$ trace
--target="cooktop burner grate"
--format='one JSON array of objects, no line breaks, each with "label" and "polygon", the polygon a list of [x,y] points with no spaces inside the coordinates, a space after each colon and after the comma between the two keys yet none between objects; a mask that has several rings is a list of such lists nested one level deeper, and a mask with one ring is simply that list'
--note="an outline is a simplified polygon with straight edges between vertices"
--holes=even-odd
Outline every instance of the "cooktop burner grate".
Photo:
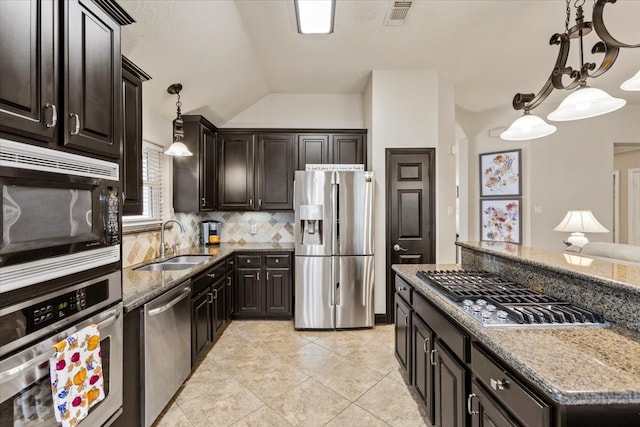
[{"label": "cooktop burner grate", "polygon": [[564,327],[585,326],[610,326],[601,315],[547,295],[541,294],[523,286],[486,271],[440,270],[436,271],[420,271],[416,274],[420,279],[430,285],[450,299],[468,315],[487,327],[530,326],[560,326]]}]

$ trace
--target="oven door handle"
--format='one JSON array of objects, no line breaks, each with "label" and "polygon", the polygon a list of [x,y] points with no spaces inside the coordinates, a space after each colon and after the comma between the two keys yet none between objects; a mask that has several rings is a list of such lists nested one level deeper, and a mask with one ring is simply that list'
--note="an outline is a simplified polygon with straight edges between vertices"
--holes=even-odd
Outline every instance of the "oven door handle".
[{"label": "oven door handle", "polygon": [[13,368],[3,372],[0,372],[0,384],[6,384],[9,380],[28,368],[44,363],[54,356],[56,350],[50,350],[52,351],[45,352]]},{"label": "oven door handle", "polygon": [[97,329],[100,330],[114,323],[120,316],[122,312],[120,309],[115,309],[110,317],[104,320],[97,324]]}]

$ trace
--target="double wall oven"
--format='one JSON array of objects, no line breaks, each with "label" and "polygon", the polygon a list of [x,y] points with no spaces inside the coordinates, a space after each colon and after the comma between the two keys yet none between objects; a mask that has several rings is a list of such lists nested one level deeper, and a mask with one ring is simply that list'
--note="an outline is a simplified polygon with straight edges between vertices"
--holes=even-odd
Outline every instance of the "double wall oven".
[{"label": "double wall oven", "polygon": [[53,354],[52,345],[91,324],[99,326],[105,399],[92,407],[87,417],[80,421],[79,426],[106,426],[122,412],[123,326],[121,268],[121,214],[118,164],[106,161],[8,140],[0,139],[0,188],[2,192],[2,207],[0,217],[0,426],[43,426],[56,425],[49,376],[49,359]]}]

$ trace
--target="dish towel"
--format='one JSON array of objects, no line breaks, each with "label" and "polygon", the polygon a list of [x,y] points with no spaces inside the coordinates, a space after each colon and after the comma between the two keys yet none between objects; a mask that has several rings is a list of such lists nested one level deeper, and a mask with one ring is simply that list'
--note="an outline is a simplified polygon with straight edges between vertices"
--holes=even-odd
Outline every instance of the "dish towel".
[{"label": "dish towel", "polygon": [[50,373],[53,402],[56,420],[64,427],[74,427],[88,414],[90,408],[105,398],[100,347],[100,335],[96,325],[90,325],[75,333],[53,346],[55,353],[50,360]]}]

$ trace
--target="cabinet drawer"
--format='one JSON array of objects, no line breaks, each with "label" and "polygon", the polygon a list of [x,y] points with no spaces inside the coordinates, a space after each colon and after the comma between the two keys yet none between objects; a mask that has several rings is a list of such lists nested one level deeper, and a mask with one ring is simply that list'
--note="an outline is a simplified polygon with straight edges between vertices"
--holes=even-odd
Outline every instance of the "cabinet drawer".
[{"label": "cabinet drawer", "polygon": [[278,254],[276,255],[265,255],[265,263],[266,267],[290,267],[290,257],[285,254]]},{"label": "cabinet drawer", "polygon": [[411,298],[412,294],[412,287],[404,280],[397,275],[395,278],[395,291],[407,302],[411,305],[413,300]]},{"label": "cabinet drawer", "polygon": [[237,258],[237,267],[260,267],[261,265],[261,256],[259,255],[238,255]]},{"label": "cabinet drawer", "polygon": [[424,299],[421,295],[414,293],[413,307],[415,311],[425,322],[448,348],[463,362],[468,362],[469,354],[469,338],[465,333],[461,331],[449,320],[434,307]]},{"label": "cabinet drawer", "polygon": [[210,269],[205,273],[210,279],[217,280],[225,275],[227,268],[226,262],[221,262]]},{"label": "cabinet drawer", "polygon": [[511,413],[525,425],[533,427],[540,427],[550,425],[550,407],[539,398],[523,384],[510,374],[474,343],[471,349],[471,365],[475,376],[497,400],[501,402]]}]

